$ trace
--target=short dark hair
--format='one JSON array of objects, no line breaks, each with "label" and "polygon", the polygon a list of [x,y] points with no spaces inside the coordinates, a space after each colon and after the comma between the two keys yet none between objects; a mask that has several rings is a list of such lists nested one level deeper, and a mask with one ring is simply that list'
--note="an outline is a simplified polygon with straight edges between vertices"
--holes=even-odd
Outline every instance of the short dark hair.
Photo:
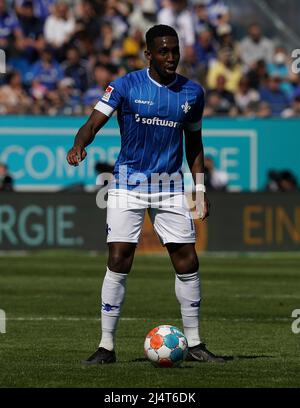
[{"label": "short dark hair", "polygon": [[170,26],[166,25],[156,25],[152,27],[146,32],[146,42],[147,48],[150,48],[153,44],[155,38],[160,37],[170,36],[175,37],[178,39],[178,35],[176,31]]}]

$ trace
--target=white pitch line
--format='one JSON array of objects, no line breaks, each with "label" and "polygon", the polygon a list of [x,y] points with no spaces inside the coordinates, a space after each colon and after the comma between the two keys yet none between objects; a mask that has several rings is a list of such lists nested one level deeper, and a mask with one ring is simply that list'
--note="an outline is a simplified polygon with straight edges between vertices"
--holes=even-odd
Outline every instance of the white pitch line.
[{"label": "white pitch line", "polygon": [[[51,317],[17,317],[11,318],[7,317],[6,320],[13,321],[101,321],[101,319],[96,318],[74,317],[55,316]],[[258,323],[263,322],[287,322],[291,321],[291,318],[277,317],[272,318],[215,318],[211,319],[203,318],[202,321],[217,321],[238,322],[254,322]],[[143,321],[152,320],[152,318],[124,317],[119,320],[126,321]],[[181,321],[181,318],[163,318],[164,322],[171,321]]]}]

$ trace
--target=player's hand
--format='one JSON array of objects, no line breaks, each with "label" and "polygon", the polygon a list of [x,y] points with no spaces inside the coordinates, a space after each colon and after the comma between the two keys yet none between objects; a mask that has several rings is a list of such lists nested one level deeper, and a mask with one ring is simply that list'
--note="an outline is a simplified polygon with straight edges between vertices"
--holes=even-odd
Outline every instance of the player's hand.
[{"label": "player's hand", "polygon": [[84,160],[87,155],[87,153],[85,149],[83,147],[74,145],[69,151],[67,155],[67,160],[69,164],[74,166],[78,166],[81,161]]},{"label": "player's hand", "polygon": [[210,211],[210,207],[211,205],[206,193],[202,194],[196,194],[196,208],[197,214],[202,221],[206,219],[209,215]]}]

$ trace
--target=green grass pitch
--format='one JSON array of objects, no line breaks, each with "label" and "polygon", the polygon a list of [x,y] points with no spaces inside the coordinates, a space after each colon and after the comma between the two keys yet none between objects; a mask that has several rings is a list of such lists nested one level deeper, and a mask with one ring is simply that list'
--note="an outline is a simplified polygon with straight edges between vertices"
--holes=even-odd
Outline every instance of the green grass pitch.
[{"label": "green grass pitch", "polygon": [[0,308],[6,312],[6,334],[0,334],[0,387],[122,387],[300,387],[300,334],[294,334],[291,329],[293,309],[300,309],[300,254],[272,255],[200,256],[202,288],[201,325],[202,338],[213,352],[231,358],[226,364],[209,364],[184,362],[180,368],[170,369],[157,369],[144,359],[143,352],[144,337],[150,329],[160,324],[172,324],[182,329],[179,308],[175,297],[173,269],[167,257],[155,255],[149,256],[137,255],[128,281],[126,298],[118,330],[116,351],[118,362],[112,365],[85,367],[80,362],[95,350],[99,341],[99,295],[106,262],[106,256],[77,252],[46,252],[23,256],[0,257]]}]

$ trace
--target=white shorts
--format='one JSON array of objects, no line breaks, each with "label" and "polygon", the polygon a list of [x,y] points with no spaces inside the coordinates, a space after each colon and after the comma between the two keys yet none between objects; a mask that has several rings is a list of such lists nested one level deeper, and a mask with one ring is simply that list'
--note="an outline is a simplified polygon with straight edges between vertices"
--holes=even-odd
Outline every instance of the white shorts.
[{"label": "white shorts", "polygon": [[145,194],[133,192],[126,190],[118,190],[112,189],[108,191],[107,212],[107,243],[114,242],[121,242],[138,243],[141,233],[146,210],[148,212],[155,231],[163,245],[170,243],[195,243],[196,239],[195,225],[184,193],[165,193]]}]

